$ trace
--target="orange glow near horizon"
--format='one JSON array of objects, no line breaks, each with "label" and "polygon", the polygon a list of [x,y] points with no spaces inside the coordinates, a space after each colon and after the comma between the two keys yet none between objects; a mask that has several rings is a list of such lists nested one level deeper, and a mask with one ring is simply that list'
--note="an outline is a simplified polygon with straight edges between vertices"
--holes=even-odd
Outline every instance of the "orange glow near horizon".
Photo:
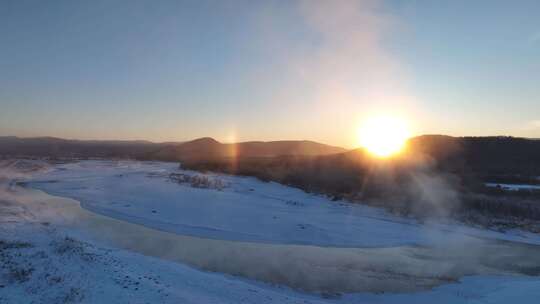
[{"label": "orange glow near horizon", "polygon": [[359,133],[359,140],[360,146],[366,149],[370,153],[380,158],[387,158],[401,152],[405,147],[407,140],[411,135],[408,125],[404,120],[395,117],[387,116],[380,116],[371,118],[365,121],[360,128]]}]

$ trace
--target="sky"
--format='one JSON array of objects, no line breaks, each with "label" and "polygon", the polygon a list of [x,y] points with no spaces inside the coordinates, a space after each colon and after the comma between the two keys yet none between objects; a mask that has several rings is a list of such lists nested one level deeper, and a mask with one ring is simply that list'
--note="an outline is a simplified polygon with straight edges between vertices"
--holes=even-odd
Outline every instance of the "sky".
[{"label": "sky", "polygon": [[445,134],[458,136],[508,135],[540,138],[540,0],[507,1],[489,0],[424,1],[378,0],[232,1],[205,0],[181,1],[52,1],[0,0],[0,135],[43,136],[84,139],[139,139],[155,141],[181,141],[206,136],[225,142],[260,140],[306,139],[347,147],[358,146],[358,130],[363,121],[375,116],[395,116],[407,121],[414,134]]}]

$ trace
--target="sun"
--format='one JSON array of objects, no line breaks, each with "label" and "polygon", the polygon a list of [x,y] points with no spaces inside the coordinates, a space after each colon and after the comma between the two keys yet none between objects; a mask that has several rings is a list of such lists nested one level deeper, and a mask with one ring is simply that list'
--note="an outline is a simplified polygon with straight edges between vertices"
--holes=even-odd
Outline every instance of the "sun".
[{"label": "sun", "polygon": [[364,147],[367,151],[376,156],[382,158],[386,158],[394,155],[403,150],[406,144],[407,140],[410,136],[410,132],[408,126],[404,120],[395,117],[385,116],[381,116],[367,119],[360,128],[359,135],[360,146]]}]

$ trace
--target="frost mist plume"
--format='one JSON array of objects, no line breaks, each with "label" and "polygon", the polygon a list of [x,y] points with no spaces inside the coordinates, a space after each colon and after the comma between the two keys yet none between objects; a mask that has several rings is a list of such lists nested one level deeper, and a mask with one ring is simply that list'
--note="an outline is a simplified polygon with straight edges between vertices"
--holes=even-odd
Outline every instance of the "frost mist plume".
[{"label": "frost mist plume", "polygon": [[[297,135],[303,137],[316,137],[324,141],[336,141],[329,135],[336,136],[343,145],[352,146],[357,145],[357,135],[358,121],[371,112],[397,112],[401,115],[406,110],[410,110],[414,102],[413,95],[407,85],[407,75],[400,65],[386,49],[385,39],[396,30],[398,21],[389,14],[385,13],[381,2],[376,0],[346,0],[332,1],[316,0],[314,1],[299,1],[297,11],[292,15],[303,23],[307,40],[300,40],[281,24],[282,20],[273,17],[279,8],[271,5],[258,15],[256,24],[262,34],[261,39],[268,48],[266,51],[279,68],[280,75],[272,101],[303,113],[299,131],[306,129],[306,133]],[[322,123],[327,125],[323,134],[311,134],[307,126]],[[255,75],[268,83],[276,83],[275,75],[262,76]]]}]

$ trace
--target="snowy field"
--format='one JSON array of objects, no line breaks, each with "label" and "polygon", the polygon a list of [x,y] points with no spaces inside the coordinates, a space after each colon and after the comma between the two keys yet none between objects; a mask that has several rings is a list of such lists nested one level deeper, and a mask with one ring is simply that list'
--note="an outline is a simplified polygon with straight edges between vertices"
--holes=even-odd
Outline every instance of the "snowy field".
[{"label": "snowy field", "polygon": [[512,184],[496,183],[485,183],[486,186],[496,188],[494,187],[499,187],[503,190],[511,191],[530,190],[540,190],[540,185],[517,184]]},{"label": "snowy field", "polygon": [[454,238],[462,238],[468,236],[480,236],[512,240],[516,239],[536,243],[540,242],[540,237],[525,233],[514,235],[498,233],[456,225],[435,224],[428,227],[406,219],[389,215],[383,211],[365,206],[332,201],[324,197],[308,194],[300,190],[271,182],[265,183],[252,178],[210,174],[203,175],[209,180],[207,188],[193,187],[189,182],[179,183],[170,174],[181,174],[185,176],[204,176],[196,172],[179,170],[176,163],[86,161],[60,165],[36,175],[30,180],[29,185],[53,195],[71,198],[81,202],[83,208],[107,216],[161,230],[183,235],[224,240],[341,247],[375,247],[405,245],[426,245]]},{"label": "snowy field", "polygon": [[[507,233],[471,228],[449,223],[421,225],[411,220],[395,217],[373,208],[338,202],[273,183],[264,183],[253,179],[178,170],[178,164],[139,162],[86,161],[25,170],[5,162],[0,194],[0,261],[2,268],[0,279],[0,303],[350,303],[506,303],[510,300],[534,304],[540,295],[540,253],[538,236],[518,231]],[[22,188],[15,181],[25,181]]]}]

